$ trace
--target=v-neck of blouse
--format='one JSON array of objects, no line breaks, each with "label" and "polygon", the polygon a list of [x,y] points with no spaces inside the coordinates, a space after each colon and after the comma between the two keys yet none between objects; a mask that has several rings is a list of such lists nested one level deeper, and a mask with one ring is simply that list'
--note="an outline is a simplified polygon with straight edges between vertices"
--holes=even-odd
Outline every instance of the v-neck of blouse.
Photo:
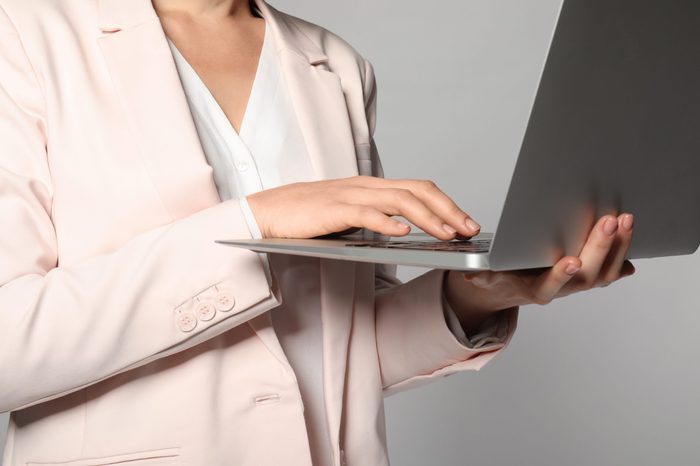
[{"label": "v-neck of blouse", "polygon": [[249,120],[255,120],[259,115],[248,115],[251,113],[259,113],[260,106],[256,104],[261,97],[261,90],[266,88],[268,83],[260,82],[264,79],[272,79],[275,75],[269,72],[271,66],[270,61],[271,55],[269,33],[268,31],[269,27],[265,23],[263,42],[258,60],[256,71],[238,132],[219,103],[204,82],[202,78],[179,50],[171,39],[167,38],[170,47],[173,54],[180,65],[186,68],[188,74],[197,78],[190,84],[196,87],[207,100],[207,104],[210,108],[214,108],[220,114],[219,119],[223,118],[228,124],[233,132],[244,140],[247,140],[247,129],[250,125]]}]

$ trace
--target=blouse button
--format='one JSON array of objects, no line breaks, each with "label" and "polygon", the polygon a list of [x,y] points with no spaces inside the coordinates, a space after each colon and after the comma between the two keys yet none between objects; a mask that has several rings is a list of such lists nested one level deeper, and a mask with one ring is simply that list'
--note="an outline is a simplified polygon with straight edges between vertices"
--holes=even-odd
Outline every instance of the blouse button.
[{"label": "blouse button", "polygon": [[247,162],[243,161],[236,163],[236,168],[241,172],[248,170],[249,166]]}]

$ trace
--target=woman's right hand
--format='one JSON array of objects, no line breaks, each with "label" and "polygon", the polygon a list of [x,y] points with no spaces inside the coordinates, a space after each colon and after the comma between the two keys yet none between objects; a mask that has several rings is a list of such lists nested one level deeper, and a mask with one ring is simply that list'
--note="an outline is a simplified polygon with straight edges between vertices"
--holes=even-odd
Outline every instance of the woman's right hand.
[{"label": "woman's right hand", "polygon": [[480,227],[430,180],[394,180],[365,176],[356,176],[342,179],[291,184],[253,194],[246,197],[264,238],[309,238],[344,232],[356,228],[363,228],[388,236],[404,236],[410,232],[409,226],[390,217],[400,215],[427,233],[441,240],[450,240],[458,236],[469,238],[479,233]]}]

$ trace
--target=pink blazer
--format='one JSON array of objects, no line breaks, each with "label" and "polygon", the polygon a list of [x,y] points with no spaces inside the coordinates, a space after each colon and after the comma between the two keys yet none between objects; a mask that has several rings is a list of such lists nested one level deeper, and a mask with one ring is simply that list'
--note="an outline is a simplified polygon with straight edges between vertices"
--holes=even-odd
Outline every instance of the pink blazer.
[{"label": "pink blazer", "polygon": [[[0,0],[0,365],[0,411],[12,411],[3,465],[32,465],[310,465],[310,454],[297,382],[270,325],[267,312],[283,300],[274,282],[269,285],[257,254],[216,244],[218,238],[250,238],[238,201],[221,202],[203,154],[163,30],[149,0]],[[434,271],[401,285],[386,267],[322,260],[322,302],[325,401],[336,465],[387,465],[383,416],[383,395],[463,370],[480,369],[505,345],[474,351],[459,344],[445,325],[441,304],[442,271]],[[375,82],[371,66],[341,39],[321,28],[279,12],[259,0],[259,6],[279,46],[278,53],[318,180],[382,172],[374,147]],[[515,331],[516,311],[511,312],[509,332]]]}]

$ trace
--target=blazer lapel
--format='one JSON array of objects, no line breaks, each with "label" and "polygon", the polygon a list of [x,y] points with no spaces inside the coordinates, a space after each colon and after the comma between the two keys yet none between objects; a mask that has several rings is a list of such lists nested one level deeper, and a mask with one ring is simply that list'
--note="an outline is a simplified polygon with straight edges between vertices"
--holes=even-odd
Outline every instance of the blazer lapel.
[{"label": "blazer lapel", "polygon": [[121,99],[139,144],[144,163],[159,193],[165,208],[174,220],[220,202],[213,179],[211,167],[207,164],[171,52],[159,20],[149,0],[99,0],[99,27],[103,32],[98,41],[116,90]]},{"label": "blazer lapel", "polygon": [[323,50],[289,22],[287,18],[262,0],[255,0],[273,35],[281,63],[284,76],[296,114],[317,179],[333,179],[358,175],[357,162],[351,124],[339,76],[327,69],[328,58]]}]

